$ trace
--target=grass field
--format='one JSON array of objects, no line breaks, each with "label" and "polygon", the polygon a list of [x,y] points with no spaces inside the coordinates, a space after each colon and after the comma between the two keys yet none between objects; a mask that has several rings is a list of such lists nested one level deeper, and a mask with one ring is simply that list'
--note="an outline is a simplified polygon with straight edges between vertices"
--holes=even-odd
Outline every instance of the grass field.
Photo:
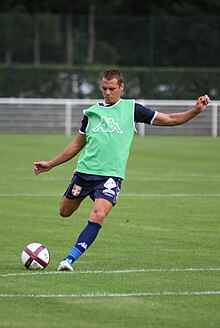
[{"label": "grass field", "polygon": [[[208,137],[135,137],[127,169],[127,173],[117,205],[109,215],[96,241],[91,247],[75,264],[73,273],[56,273],[57,265],[73,246],[79,233],[86,224],[92,204],[90,199],[85,200],[80,209],[71,218],[63,219],[58,216],[59,201],[71,177],[75,164],[75,160],[67,163],[37,177],[33,173],[32,161],[51,159],[70,142],[71,138],[59,135],[4,135],[0,136],[1,159],[0,164],[1,255],[0,260],[0,327],[30,327],[34,328],[61,327],[94,328],[183,327],[219,327],[220,321],[220,139]],[[42,272],[27,271],[22,264],[20,258],[23,247],[32,242],[39,242],[44,244],[50,249],[51,259],[49,266]]]}]

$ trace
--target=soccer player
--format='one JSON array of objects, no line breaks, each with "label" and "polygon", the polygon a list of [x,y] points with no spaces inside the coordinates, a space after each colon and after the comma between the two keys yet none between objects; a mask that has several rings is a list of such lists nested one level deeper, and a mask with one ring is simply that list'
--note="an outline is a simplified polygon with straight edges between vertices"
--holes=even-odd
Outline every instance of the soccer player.
[{"label": "soccer player", "polygon": [[167,114],[152,110],[137,103],[132,99],[121,99],[121,93],[124,88],[123,75],[119,70],[111,69],[104,72],[101,77],[101,88],[104,99],[102,103],[96,104],[84,110],[84,114],[81,127],[76,137],[59,155],[48,161],[34,162],[34,171],[36,175],[49,170],[71,159],[81,151],[73,177],[67,189],[64,194],[60,204],[60,215],[63,217],[69,217],[78,209],[82,201],[88,196],[93,200],[93,206],[87,224],[79,236],[73,248],[70,252],[60,263],[58,267],[58,271],[73,271],[72,265],[88,248],[95,240],[104,222],[104,219],[116,203],[125,174],[126,166],[130,148],[135,131],[135,122],[143,122],[147,124],[161,126],[174,126],[182,124],[192,119],[205,110],[210,101],[209,95],[200,96],[197,101],[194,107],[186,111],[177,113]]}]

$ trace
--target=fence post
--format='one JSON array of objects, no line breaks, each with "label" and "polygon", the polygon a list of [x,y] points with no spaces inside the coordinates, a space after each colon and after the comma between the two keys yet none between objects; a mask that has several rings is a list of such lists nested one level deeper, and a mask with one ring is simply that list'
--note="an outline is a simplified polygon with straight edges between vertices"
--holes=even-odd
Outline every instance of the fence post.
[{"label": "fence post", "polygon": [[138,135],[143,136],[145,136],[145,124],[143,123],[137,123],[137,127],[136,125],[137,129],[137,131]]},{"label": "fence post", "polygon": [[12,14],[8,14],[7,23],[8,24],[7,31],[7,44],[6,59],[5,57],[7,68],[7,97],[12,97],[13,93],[13,78],[12,80],[13,72],[12,66],[13,58],[13,39],[14,25],[13,16]]},{"label": "fence post", "polygon": [[65,134],[68,136],[72,135],[71,134],[72,117],[71,112],[71,108],[72,106],[70,102],[67,102],[65,105]]},{"label": "fence post", "polygon": [[216,103],[213,103],[212,106],[212,135],[213,137],[217,137],[218,133],[218,114],[217,109],[218,107]]}]

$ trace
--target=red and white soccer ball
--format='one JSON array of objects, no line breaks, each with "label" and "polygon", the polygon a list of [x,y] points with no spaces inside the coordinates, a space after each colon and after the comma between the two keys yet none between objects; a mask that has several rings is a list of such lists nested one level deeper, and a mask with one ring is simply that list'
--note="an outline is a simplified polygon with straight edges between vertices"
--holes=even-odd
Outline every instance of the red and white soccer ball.
[{"label": "red and white soccer ball", "polygon": [[27,269],[32,270],[42,270],[46,268],[49,263],[50,259],[50,254],[47,248],[43,245],[39,243],[31,243],[24,248],[22,252],[21,258],[22,262]]}]

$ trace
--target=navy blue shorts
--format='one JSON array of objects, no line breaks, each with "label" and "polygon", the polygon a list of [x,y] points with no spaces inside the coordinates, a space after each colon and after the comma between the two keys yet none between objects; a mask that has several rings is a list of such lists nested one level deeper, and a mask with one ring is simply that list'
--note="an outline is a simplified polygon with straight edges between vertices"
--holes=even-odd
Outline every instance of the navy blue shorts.
[{"label": "navy blue shorts", "polygon": [[121,178],[111,177],[92,175],[76,172],[75,172],[71,181],[64,195],[66,197],[69,199],[75,199],[78,197],[85,197],[89,196],[93,201],[97,198],[101,198],[105,199],[109,201],[114,205],[115,205],[121,188],[122,180]]}]

